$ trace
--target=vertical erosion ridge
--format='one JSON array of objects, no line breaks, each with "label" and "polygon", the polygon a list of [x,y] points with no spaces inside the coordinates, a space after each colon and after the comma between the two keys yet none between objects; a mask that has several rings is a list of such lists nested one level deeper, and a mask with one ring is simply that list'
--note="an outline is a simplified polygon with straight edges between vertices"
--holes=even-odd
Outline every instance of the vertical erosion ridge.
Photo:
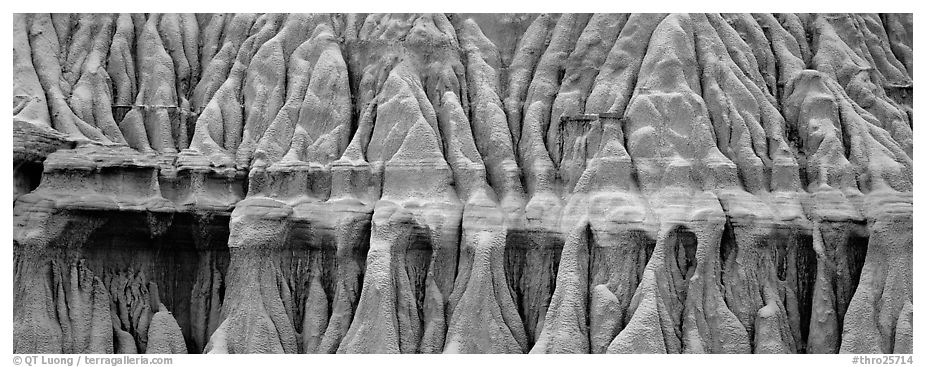
[{"label": "vertical erosion ridge", "polygon": [[13,23],[14,225],[14,353],[912,353],[912,14],[15,14]]}]

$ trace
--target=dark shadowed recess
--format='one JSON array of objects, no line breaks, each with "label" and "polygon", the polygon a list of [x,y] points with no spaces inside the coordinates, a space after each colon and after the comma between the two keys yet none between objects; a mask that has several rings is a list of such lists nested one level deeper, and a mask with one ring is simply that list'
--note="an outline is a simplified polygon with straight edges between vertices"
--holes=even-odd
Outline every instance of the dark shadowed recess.
[{"label": "dark shadowed recess", "polygon": [[561,236],[550,232],[528,231],[508,231],[506,238],[505,257],[506,275],[511,291],[527,333],[529,346],[533,346],[541,330],[540,323],[545,315],[555,287],[556,278],[564,242]]},{"label": "dark shadowed recess", "polygon": [[[228,238],[228,214],[201,214],[185,213],[163,214],[155,218],[152,214],[108,212],[100,215],[107,221],[90,235],[82,250],[82,257],[91,270],[106,282],[114,275],[127,273],[131,276],[142,276],[150,284],[156,284],[161,301],[172,314],[180,327],[190,353],[200,353],[204,346],[197,343],[191,335],[192,324],[197,321],[192,314],[194,286],[201,266],[215,267],[224,276],[229,263]],[[217,286],[219,299],[224,299],[224,284]],[[119,298],[116,294],[109,294],[114,301]],[[112,292],[110,284],[105,285]]]}]

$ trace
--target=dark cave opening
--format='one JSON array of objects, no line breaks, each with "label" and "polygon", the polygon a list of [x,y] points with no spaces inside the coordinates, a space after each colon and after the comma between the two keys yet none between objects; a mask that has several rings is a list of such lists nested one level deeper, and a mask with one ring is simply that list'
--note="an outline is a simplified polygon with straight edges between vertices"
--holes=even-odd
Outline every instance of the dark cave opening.
[{"label": "dark cave opening", "polygon": [[43,170],[43,164],[36,162],[24,162],[14,166],[14,192],[16,196],[31,192],[37,188],[41,182]]}]

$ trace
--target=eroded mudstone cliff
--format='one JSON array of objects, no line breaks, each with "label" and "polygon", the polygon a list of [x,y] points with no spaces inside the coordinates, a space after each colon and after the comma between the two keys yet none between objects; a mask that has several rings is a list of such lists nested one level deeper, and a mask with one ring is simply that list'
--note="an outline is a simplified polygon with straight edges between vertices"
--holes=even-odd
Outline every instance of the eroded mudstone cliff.
[{"label": "eroded mudstone cliff", "polygon": [[19,14],[14,17],[14,351],[20,353],[912,353],[912,15],[889,14],[477,14],[473,15],[319,14]]}]

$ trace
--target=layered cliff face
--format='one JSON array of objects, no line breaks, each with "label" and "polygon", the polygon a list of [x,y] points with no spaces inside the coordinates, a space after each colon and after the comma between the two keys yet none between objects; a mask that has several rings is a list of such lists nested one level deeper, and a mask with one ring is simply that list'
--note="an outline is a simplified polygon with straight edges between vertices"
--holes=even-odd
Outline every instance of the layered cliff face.
[{"label": "layered cliff face", "polygon": [[18,14],[14,16],[14,352],[31,353],[912,353],[912,16],[908,14],[369,14]]}]

